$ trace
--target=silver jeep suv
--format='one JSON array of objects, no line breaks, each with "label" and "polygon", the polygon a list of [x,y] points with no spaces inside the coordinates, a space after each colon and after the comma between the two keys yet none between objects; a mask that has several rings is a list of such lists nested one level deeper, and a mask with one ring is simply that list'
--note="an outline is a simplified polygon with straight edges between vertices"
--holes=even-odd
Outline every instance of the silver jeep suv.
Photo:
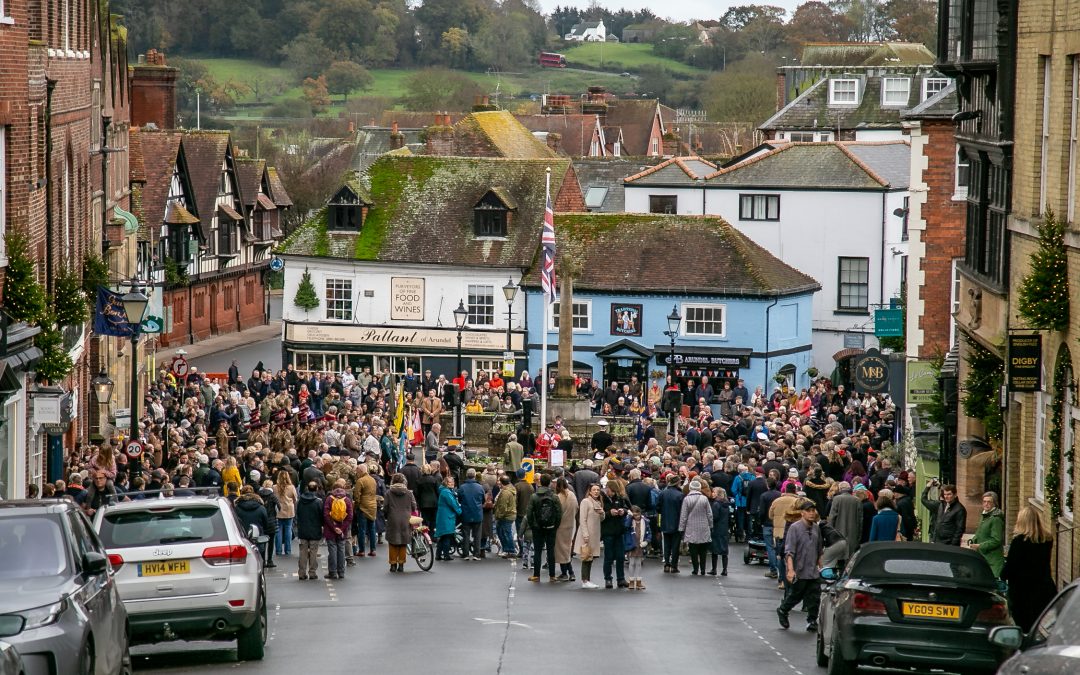
[{"label": "silver jeep suv", "polygon": [[112,504],[96,511],[94,525],[116,572],[115,580],[128,614],[132,644],[179,640],[236,640],[239,660],[258,660],[263,657],[267,631],[267,610],[263,562],[256,541],[264,534],[245,531],[226,497],[209,496],[153,497]]}]

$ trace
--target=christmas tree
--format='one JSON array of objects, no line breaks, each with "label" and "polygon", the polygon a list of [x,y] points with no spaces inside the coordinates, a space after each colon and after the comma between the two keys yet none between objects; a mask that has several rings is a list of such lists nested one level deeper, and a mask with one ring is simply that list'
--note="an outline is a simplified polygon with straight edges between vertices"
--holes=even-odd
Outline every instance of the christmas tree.
[{"label": "christmas tree", "polygon": [[1039,228],[1039,246],[1030,258],[1030,273],[1021,280],[1018,293],[1018,312],[1032,329],[1065,330],[1069,321],[1069,285],[1067,273],[1067,259],[1064,238],[1065,224],[1048,209]]},{"label": "christmas tree", "polygon": [[73,364],[68,352],[63,343],[63,337],[55,322],[55,317],[50,315],[42,320],[42,331],[35,337],[35,344],[43,353],[35,368],[38,380],[47,381],[54,384],[64,379],[72,370]]},{"label": "christmas tree", "polygon": [[305,268],[294,299],[294,304],[298,307],[307,311],[317,308],[320,302],[309,271]]},{"label": "christmas tree", "polygon": [[96,305],[99,286],[108,287],[110,271],[106,262],[99,256],[92,253],[87,253],[83,262],[83,271],[82,288],[87,298],[88,302],[92,307]]},{"label": "christmas tree", "polygon": [[89,317],[89,310],[86,296],[81,286],[80,281],[72,269],[61,268],[54,285],[54,306],[57,323],[61,326],[77,326],[86,322]]},{"label": "christmas tree", "polygon": [[4,304],[6,312],[14,320],[29,323],[35,323],[43,317],[47,309],[46,296],[36,277],[35,263],[29,256],[29,244],[25,235],[17,232],[9,232],[5,237],[8,259],[4,283]]}]

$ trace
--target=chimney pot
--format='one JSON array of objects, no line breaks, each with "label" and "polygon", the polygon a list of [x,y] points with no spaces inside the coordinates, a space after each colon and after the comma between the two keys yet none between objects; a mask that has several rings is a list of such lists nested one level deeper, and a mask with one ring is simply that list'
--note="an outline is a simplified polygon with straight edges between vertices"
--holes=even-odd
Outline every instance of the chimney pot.
[{"label": "chimney pot", "polygon": [[392,123],[391,132],[395,135],[399,133],[399,127],[398,123],[395,119]]}]

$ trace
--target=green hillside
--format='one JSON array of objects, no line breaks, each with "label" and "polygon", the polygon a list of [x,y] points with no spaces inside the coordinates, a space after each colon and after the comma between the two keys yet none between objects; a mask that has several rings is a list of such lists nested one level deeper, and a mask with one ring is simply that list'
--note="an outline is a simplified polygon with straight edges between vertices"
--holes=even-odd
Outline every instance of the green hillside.
[{"label": "green hillside", "polygon": [[665,68],[675,73],[686,75],[703,75],[705,71],[675,60],[657,55],[653,51],[652,45],[640,43],[612,43],[590,42],[560,50],[571,67],[585,67],[613,71],[623,70],[633,72],[647,66],[656,66]]},{"label": "green hillside", "polygon": [[[244,85],[248,89],[236,99],[243,107],[234,112],[236,116],[259,117],[271,105],[301,98],[302,92],[296,77],[287,69],[253,60],[232,58],[191,58],[207,67],[211,77],[220,82],[233,82]],[[485,73],[462,71],[465,75],[474,80],[487,92],[509,97],[547,93],[581,93],[590,85],[601,85],[616,93],[632,93],[636,84],[636,78],[621,77],[614,73],[585,73],[571,70],[531,68],[519,73]],[[374,84],[371,90],[355,93],[351,99],[361,96],[375,96],[396,100],[406,93],[406,81],[419,71],[415,69],[371,69]],[[336,96],[330,113],[335,114],[341,107],[340,97]]]}]

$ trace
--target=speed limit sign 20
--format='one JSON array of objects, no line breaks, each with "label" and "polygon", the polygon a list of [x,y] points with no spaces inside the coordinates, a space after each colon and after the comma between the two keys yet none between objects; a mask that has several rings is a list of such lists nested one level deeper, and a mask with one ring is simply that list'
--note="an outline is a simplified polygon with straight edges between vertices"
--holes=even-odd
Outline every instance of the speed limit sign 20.
[{"label": "speed limit sign 20", "polygon": [[126,454],[131,458],[137,458],[141,456],[143,452],[143,445],[138,441],[130,441],[126,447]]}]

